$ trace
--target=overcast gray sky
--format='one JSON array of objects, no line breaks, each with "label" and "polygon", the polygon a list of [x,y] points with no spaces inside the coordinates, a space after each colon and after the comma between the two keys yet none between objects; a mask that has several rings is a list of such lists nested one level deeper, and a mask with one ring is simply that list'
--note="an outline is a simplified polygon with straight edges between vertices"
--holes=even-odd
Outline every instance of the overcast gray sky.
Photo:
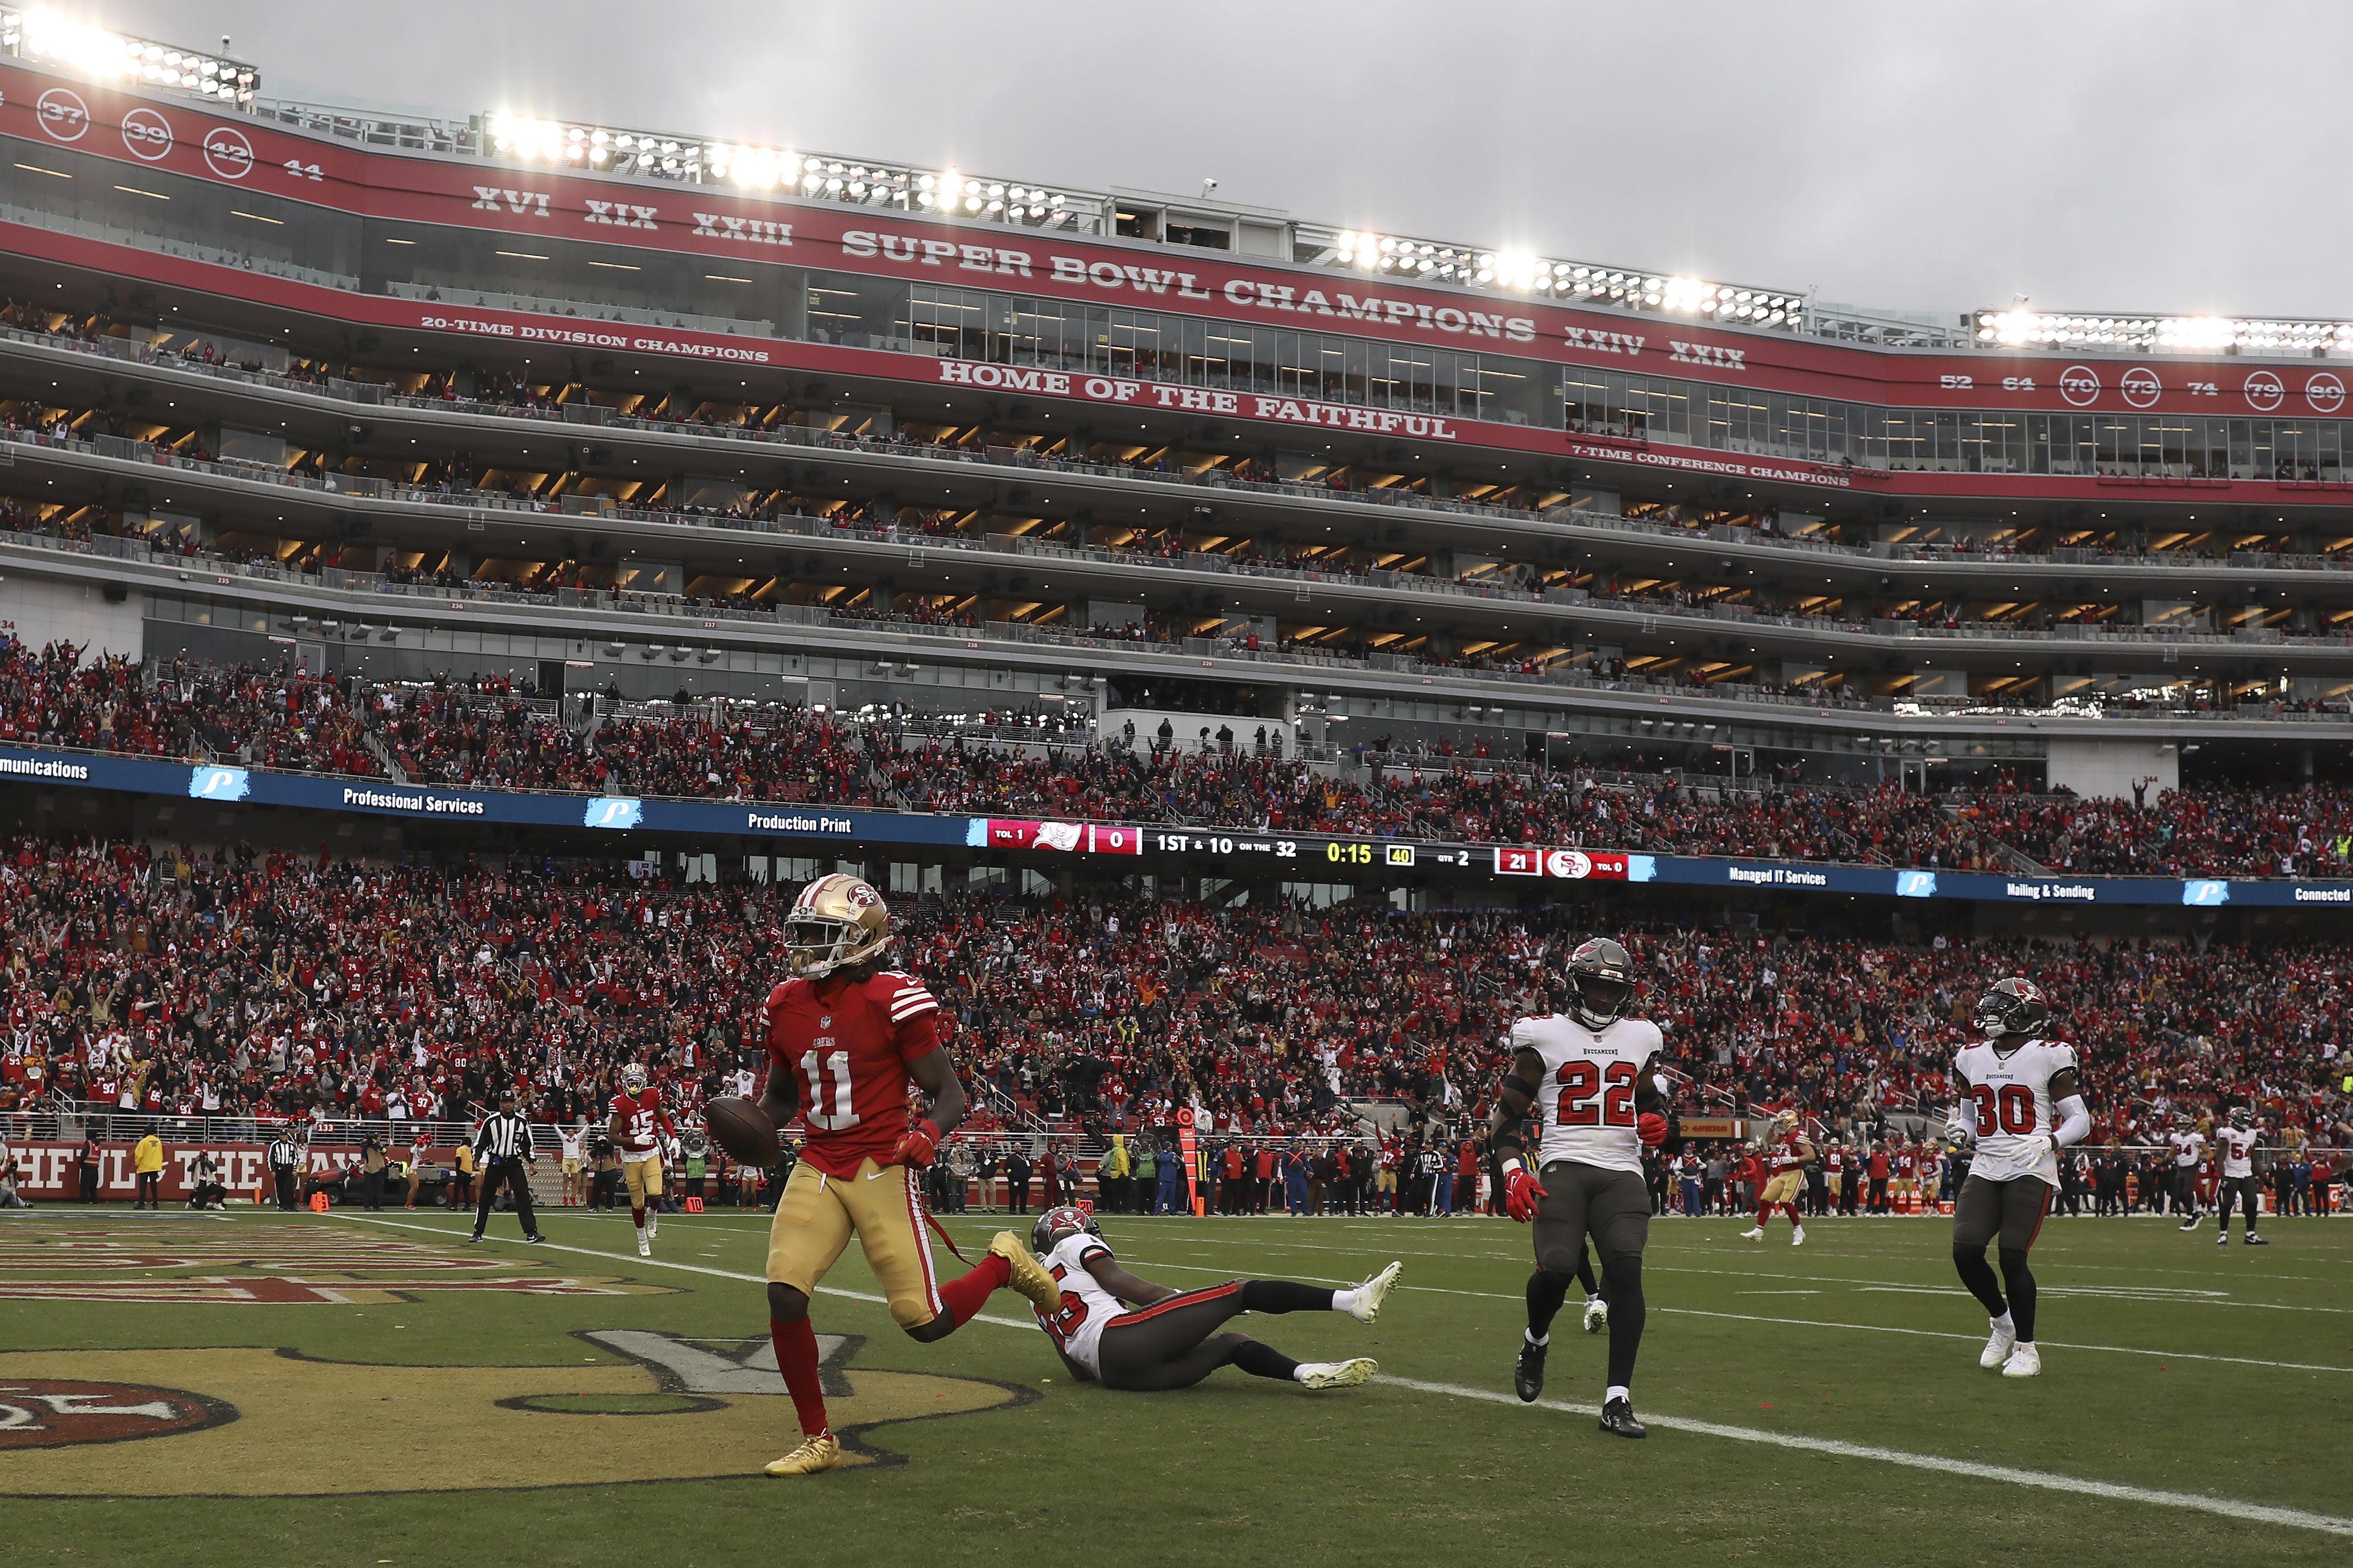
[{"label": "overcast gray sky", "polygon": [[1013,180],[1193,192],[1213,175],[1222,196],[1345,225],[1816,292],[1830,300],[1898,308],[1967,309],[2030,296],[2037,309],[2353,315],[2353,281],[2344,274],[2348,182],[2335,71],[2353,54],[2353,4],[1986,0],[1962,5],[1643,3],[1198,0],[1163,5],[901,0],[890,5],[402,0],[52,0],[62,14],[206,47],[226,31],[272,86],[464,111],[493,107],[887,159],[937,162]]}]

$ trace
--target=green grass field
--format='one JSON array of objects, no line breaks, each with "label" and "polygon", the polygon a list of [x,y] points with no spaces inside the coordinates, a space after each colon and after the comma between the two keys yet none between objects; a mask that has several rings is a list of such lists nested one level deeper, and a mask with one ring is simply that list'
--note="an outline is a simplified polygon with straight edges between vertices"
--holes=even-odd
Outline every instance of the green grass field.
[{"label": "green grass field", "polygon": [[[1525,1408],[1509,1393],[1528,1258],[1525,1230],[1500,1220],[1104,1220],[1108,1237],[1136,1271],[1185,1287],[1245,1275],[1346,1283],[1401,1258],[1405,1285],[1373,1328],[1318,1313],[1239,1325],[1302,1359],[1374,1354],[1382,1382],[1320,1395],[1226,1371],[1180,1394],[1125,1395],[1071,1383],[1011,1292],[945,1342],[918,1346],[893,1329],[853,1246],[817,1305],[819,1333],[854,1336],[834,1411],[874,1461],[809,1480],[769,1481],[756,1469],[797,1439],[781,1384],[736,1370],[744,1392],[681,1393],[588,1331],[651,1331],[718,1356],[765,1332],[763,1220],[727,1212],[669,1219],[651,1265],[636,1258],[626,1217],[546,1215],[553,1248],[524,1248],[506,1215],[479,1248],[446,1214],[196,1216],[53,1209],[0,1220],[0,1560],[21,1563],[152,1559],[192,1565],[441,1563],[464,1557],[689,1565],[1112,1556],[1164,1563],[1729,1562],[2088,1564],[2215,1560],[2342,1564],[2353,1548],[2345,1456],[2353,1447],[2353,1222],[2274,1221],[2263,1251],[2155,1221],[2052,1221],[2037,1247],[2045,1375],[2021,1383],[1978,1371],[1983,1315],[1953,1281],[1944,1221],[1819,1221],[1803,1247],[1739,1241],[1743,1220],[1656,1221],[1645,1271],[1651,1312],[1635,1400],[1652,1434],[1637,1445],[1596,1431],[1605,1341],[1577,1333],[1574,1304],[1557,1322],[1546,1402]],[[237,1409],[236,1419],[141,1440],[26,1447],[56,1405],[26,1404],[39,1378],[198,1393]],[[562,1289],[665,1293],[537,1294],[481,1285],[564,1278]],[[975,1256],[997,1222],[976,1215],[947,1223]],[[311,1298],[280,1301],[139,1300],[226,1291]]]}]

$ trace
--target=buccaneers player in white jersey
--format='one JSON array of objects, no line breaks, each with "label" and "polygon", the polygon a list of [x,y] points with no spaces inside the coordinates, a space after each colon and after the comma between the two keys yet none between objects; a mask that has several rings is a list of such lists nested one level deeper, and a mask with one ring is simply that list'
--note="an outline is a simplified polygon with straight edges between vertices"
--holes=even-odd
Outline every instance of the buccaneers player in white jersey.
[{"label": "buccaneers player in white jersey", "polygon": [[[1541,1392],[1551,1322],[1581,1264],[1588,1234],[1601,1258],[1609,1337],[1609,1370],[1600,1428],[1629,1439],[1647,1436],[1631,1409],[1630,1384],[1647,1315],[1640,1271],[1651,1210],[1641,1151],[1665,1140],[1666,1079],[1650,1068],[1663,1041],[1655,1025],[1622,1016],[1637,992],[1630,959],[1617,942],[1595,938],[1577,946],[1565,966],[1571,1012],[1516,1020],[1511,1028],[1512,1063],[1501,1085],[1490,1134],[1504,1176],[1506,1210],[1515,1221],[1533,1222],[1536,1268],[1526,1287],[1528,1320],[1514,1382],[1520,1398],[1533,1402]],[[1542,1182],[1523,1164],[1524,1130],[1532,1114],[1540,1132],[1536,1159]]]},{"label": "buccaneers player in white jersey", "polygon": [[[766,1272],[772,1335],[779,1366],[804,1430],[802,1446],[765,1468],[772,1476],[803,1475],[835,1468],[841,1459],[823,1399],[817,1343],[807,1318],[810,1296],[854,1233],[897,1322],[913,1340],[937,1341],[976,1314],[991,1292],[1009,1285],[1049,1313],[1059,1309],[1060,1287],[1010,1231],[998,1234],[982,1263],[956,1280],[935,1281],[918,1192],[909,1172],[931,1165],[940,1142],[965,1116],[965,1098],[940,1036],[938,1005],[920,980],[881,964],[892,939],[888,909],[877,889],[858,878],[837,874],[820,878],[801,890],[786,920],[786,942],[792,977],[774,987],[757,1026],[771,1062],[760,1106],[780,1129],[800,1114],[807,1133],[772,1222]],[[929,1114],[910,1120],[910,1082],[930,1098]]]},{"label": "buccaneers player in white jersey", "polygon": [[1339,1311],[1370,1325],[1402,1271],[1398,1261],[1353,1288],[1339,1289],[1283,1280],[1241,1279],[1187,1291],[1143,1279],[1119,1265],[1091,1213],[1065,1205],[1039,1216],[1029,1243],[1061,1290],[1056,1310],[1032,1309],[1072,1376],[1113,1389],[1150,1392],[1191,1387],[1222,1366],[1233,1365],[1254,1376],[1296,1383],[1312,1390],[1355,1386],[1368,1381],[1377,1369],[1370,1357],[1327,1363],[1299,1363],[1248,1335],[1219,1331],[1233,1318],[1247,1312]]},{"label": "buccaneers player in white jersey", "polygon": [[660,1135],[675,1131],[657,1089],[649,1087],[646,1068],[632,1061],[621,1068],[621,1089],[610,1099],[608,1132],[628,1191],[640,1257],[651,1256],[651,1242],[658,1231],[658,1215],[649,1217],[649,1202],[658,1205],[662,1193]]},{"label": "buccaneers player in white jersey", "polygon": [[2269,1245],[2257,1233],[2260,1184],[2252,1165],[2253,1153],[2263,1136],[2249,1107],[2242,1105],[2232,1108],[2225,1127],[2218,1131],[2214,1142],[2220,1163],[2220,1180],[2216,1205],[2218,1223],[2218,1245],[2228,1246],[2231,1214],[2235,1203],[2243,1206],[2245,1245]]},{"label": "buccaneers player in white jersey", "polygon": [[[2012,1378],[2039,1375],[2039,1352],[2035,1342],[2036,1286],[2027,1260],[2059,1180],[2057,1151],[2084,1140],[2091,1121],[2079,1092],[2076,1055],[2072,1046],[2042,1037],[2051,1016],[2046,996],[2032,982],[2015,976],[1996,983],[1978,1002],[1974,1019],[1988,1037],[1959,1051],[1954,1072],[1966,1095],[1950,1113],[1946,1132],[1957,1144],[1974,1137],[1977,1152],[1955,1204],[1953,1254],[1961,1279],[1989,1312],[1990,1332],[1979,1363]],[[1998,1236],[2001,1281],[1985,1259],[1986,1246]]]}]

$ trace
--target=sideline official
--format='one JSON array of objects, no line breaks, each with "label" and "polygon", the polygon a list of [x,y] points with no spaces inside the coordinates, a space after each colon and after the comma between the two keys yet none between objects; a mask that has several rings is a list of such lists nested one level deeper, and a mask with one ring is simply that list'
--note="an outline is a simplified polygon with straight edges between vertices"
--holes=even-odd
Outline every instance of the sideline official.
[{"label": "sideline official", "polygon": [[510,1090],[500,1097],[500,1111],[485,1120],[473,1142],[480,1174],[477,1215],[470,1241],[480,1241],[499,1188],[503,1184],[511,1191],[525,1241],[538,1243],[544,1239],[537,1231],[524,1166],[536,1163],[531,1128],[515,1109],[515,1095]]},{"label": "sideline official", "polygon": [[272,1175],[276,1205],[280,1212],[291,1212],[296,1208],[297,1194],[295,1175],[300,1149],[291,1131],[282,1131],[268,1147],[267,1162]]}]

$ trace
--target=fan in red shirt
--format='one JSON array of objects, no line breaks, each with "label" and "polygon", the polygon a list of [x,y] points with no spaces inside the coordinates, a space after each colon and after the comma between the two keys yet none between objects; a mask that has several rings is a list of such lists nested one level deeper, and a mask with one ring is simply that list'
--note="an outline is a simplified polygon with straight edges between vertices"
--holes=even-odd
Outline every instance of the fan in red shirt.
[{"label": "fan in red shirt", "polygon": [[[817,1342],[807,1317],[810,1296],[854,1233],[897,1321],[913,1340],[937,1341],[976,1314],[990,1293],[1009,1284],[1050,1314],[1060,1308],[1060,1287],[1010,1231],[998,1233],[983,1262],[955,1281],[935,1281],[918,1194],[909,1172],[932,1164],[941,1140],[964,1119],[965,1098],[941,1037],[938,1005],[920,979],[881,965],[892,937],[888,908],[878,891],[863,879],[836,873],[813,881],[800,892],[785,921],[790,978],[776,986],[763,1005],[757,1029],[770,1063],[760,1107],[780,1129],[799,1114],[807,1133],[772,1222],[766,1273],[772,1334],[779,1365],[805,1433],[801,1447],[766,1467],[771,1476],[804,1475],[835,1468],[841,1459],[823,1400]],[[910,1118],[911,1087],[929,1097],[928,1114]]]}]

